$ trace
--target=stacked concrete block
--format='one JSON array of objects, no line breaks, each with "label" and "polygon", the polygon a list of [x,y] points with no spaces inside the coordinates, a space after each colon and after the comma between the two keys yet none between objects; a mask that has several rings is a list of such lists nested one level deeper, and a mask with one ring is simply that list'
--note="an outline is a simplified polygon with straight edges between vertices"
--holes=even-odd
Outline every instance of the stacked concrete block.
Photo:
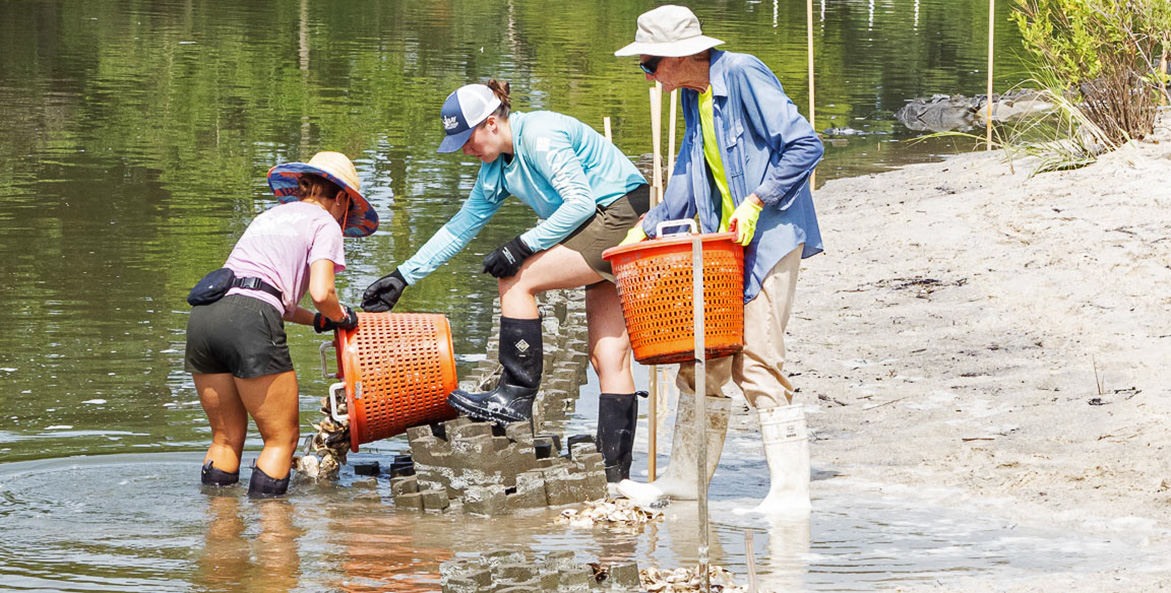
[{"label": "stacked concrete block", "polygon": [[528,423],[515,423],[503,427],[487,422],[476,422],[463,417],[440,424],[412,428],[408,431],[414,475],[398,475],[392,478],[391,489],[396,505],[404,509],[442,511],[450,507],[485,515],[496,515],[521,509],[570,504],[605,498],[607,493],[603,459],[590,438],[575,437],[568,456],[560,456],[560,439],[552,434],[534,437]]},{"label": "stacked concrete block", "polygon": [[483,554],[480,558],[455,560],[443,563],[440,567],[442,593],[571,593],[595,591],[616,593],[641,591],[638,566],[633,562],[601,567],[575,562],[573,552],[552,552],[537,561],[529,560],[523,552],[501,551]]}]

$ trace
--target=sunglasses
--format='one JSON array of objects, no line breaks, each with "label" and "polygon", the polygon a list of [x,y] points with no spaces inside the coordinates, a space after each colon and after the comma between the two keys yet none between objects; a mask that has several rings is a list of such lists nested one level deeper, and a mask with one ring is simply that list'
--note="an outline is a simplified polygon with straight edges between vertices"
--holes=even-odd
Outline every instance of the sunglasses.
[{"label": "sunglasses", "polygon": [[656,56],[639,63],[640,68],[648,75],[654,75],[659,64],[663,58],[662,56]]}]

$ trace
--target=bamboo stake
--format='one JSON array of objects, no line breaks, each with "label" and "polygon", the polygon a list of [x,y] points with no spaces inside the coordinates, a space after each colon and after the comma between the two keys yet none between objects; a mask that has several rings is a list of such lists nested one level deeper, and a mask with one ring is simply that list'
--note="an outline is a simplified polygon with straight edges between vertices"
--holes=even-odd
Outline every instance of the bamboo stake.
[{"label": "bamboo stake", "polygon": [[692,429],[698,434],[697,469],[697,488],[699,543],[698,556],[702,587],[702,591],[710,593],[709,548],[708,490],[706,428],[706,361],[703,259],[703,250],[701,234],[692,235],[693,311],[694,328],[695,384],[695,425]]},{"label": "bamboo stake", "polygon": [[[651,194],[651,206],[657,204],[661,199],[662,176],[661,171],[661,83],[656,81],[655,86],[649,88],[652,132],[653,168]],[[657,365],[650,365],[649,369],[648,396],[648,482],[654,482],[657,476],[657,455],[658,381]]]},{"label": "bamboo stake", "polygon": [[988,63],[987,68],[988,72],[986,105],[987,109],[986,120],[986,131],[987,143],[986,150],[992,150],[992,114],[993,92],[993,70],[994,62],[995,0],[989,0],[988,50]]},{"label": "bamboo stake", "polygon": [[[809,123],[816,133],[815,112],[815,84],[814,61],[813,24],[813,4],[812,0],[807,0],[807,47],[809,99]],[[811,192],[816,184],[816,168],[810,175],[809,185]]]}]

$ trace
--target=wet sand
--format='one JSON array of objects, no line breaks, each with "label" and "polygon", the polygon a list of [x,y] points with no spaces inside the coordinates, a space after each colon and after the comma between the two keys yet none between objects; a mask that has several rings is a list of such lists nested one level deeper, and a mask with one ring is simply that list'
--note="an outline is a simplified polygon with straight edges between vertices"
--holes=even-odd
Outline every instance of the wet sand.
[{"label": "wet sand", "polygon": [[[879,175],[830,181],[815,196],[827,252],[804,262],[788,341],[790,370],[801,401],[812,406],[808,423],[817,436],[811,448],[815,479],[846,478],[869,487],[875,495],[904,497],[908,505],[931,504],[1007,517],[1023,525],[1060,527],[1150,548],[1171,544],[1171,216],[1171,117],[1163,117],[1154,134],[1081,169],[1028,176],[1036,164],[1031,158],[1007,162],[1003,152],[958,155],[942,163],[917,165]],[[904,591],[1156,591],[1171,587],[1171,558],[1164,565],[1094,567],[1090,572],[965,579],[962,583],[898,589]]]}]

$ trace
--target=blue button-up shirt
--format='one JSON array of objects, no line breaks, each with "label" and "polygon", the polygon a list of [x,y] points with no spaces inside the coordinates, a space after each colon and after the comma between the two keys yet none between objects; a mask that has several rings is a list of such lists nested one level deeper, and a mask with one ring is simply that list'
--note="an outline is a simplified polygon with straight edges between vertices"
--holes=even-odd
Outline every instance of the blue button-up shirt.
[{"label": "blue button-up shirt", "polygon": [[[745,249],[744,297],[746,302],[758,295],[763,277],[786,255],[803,243],[803,259],[821,252],[823,248],[808,180],[825,151],[816,133],[784,91],[776,76],[755,56],[715,50],[711,55],[709,79],[713,94],[714,121],[729,190],[736,205],[754,192],[764,203],[753,240]],[[660,221],[698,217],[703,232],[717,232],[722,212],[712,198],[713,192],[703,151],[703,137],[700,125],[698,92],[687,88],[681,92],[685,129],[675,167],[661,203],[646,214],[642,229],[651,237]]]}]

